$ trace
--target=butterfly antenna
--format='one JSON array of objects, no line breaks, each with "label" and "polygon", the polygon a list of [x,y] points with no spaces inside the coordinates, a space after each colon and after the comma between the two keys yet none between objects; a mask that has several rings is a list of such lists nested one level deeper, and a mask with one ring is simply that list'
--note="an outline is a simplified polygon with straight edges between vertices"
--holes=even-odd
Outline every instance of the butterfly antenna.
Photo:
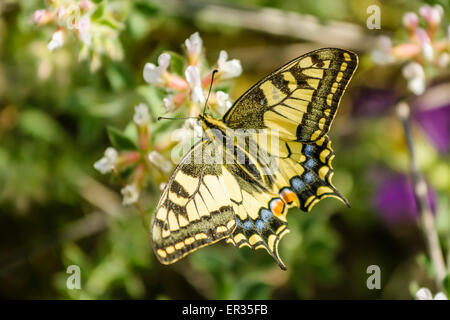
[{"label": "butterfly antenna", "polygon": [[206,109],[207,105],[207,103],[209,99],[213,84],[215,74],[219,71],[216,69],[214,69],[212,73],[210,86],[209,89],[207,97],[205,103],[204,108],[202,114],[205,114]]},{"label": "butterfly antenna", "polygon": [[168,120],[181,120],[194,119],[198,119],[195,117],[184,117],[176,118],[166,117],[160,116],[156,119],[159,121],[163,119]]}]

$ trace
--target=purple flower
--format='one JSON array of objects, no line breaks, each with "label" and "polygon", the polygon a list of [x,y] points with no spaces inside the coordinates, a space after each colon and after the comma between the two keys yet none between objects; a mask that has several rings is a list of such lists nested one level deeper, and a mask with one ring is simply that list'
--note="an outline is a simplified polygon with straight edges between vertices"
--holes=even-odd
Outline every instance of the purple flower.
[{"label": "purple flower", "polygon": [[[412,119],[421,126],[425,134],[438,151],[442,153],[450,153],[450,97],[448,93],[450,89],[450,85],[447,81],[443,83],[436,83],[428,87],[424,94],[414,99],[411,104],[412,110]],[[352,113],[355,117],[377,116],[385,114],[397,103],[398,97],[394,90],[379,88],[362,88],[354,101]]]},{"label": "purple flower", "polygon": [[359,93],[355,100],[353,110],[353,116],[374,116],[383,114],[387,111],[394,106],[397,98],[395,92],[392,90],[385,89],[363,88]]},{"label": "purple flower", "polygon": [[[379,184],[378,189],[374,198],[374,206],[378,211],[382,219],[389,224],[406,223],[417,222],[418,218],[418,212],[413,190],[412,184],[406,175],[396,174],[386,178]],[[427,198],[428,204],[433,212],[435,212],[436,202],[436,193],[428,187],[428,194]]]},{"label": "purple flower", "polygon": [[450,101],[449,104],[439,107],[432,108],[428,109],[419,109],[413,114],[414,118],[419,124],[432,143],[440,153],[448,153],[450,150]]}]

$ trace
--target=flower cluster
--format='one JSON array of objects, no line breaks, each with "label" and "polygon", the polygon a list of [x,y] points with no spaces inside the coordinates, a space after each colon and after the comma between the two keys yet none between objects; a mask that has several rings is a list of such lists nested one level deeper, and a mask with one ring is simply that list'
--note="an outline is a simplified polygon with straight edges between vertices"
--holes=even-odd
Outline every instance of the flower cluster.
[{"label": "flower cluster", "polygon": [[79,56],[80,61],[90,58],[90,67],[92,71],[96,71],[101,65],[101,56],[106,55],[114,60],[118,60],[122,59],[123,55],[122,47],[119,40],[119,31],[124,27],[116,18],[115,12],[110,4],[101,1],[79,0],[48,0],[48,8],[36,10],[33,14],[31,19],[32,23],[38,26],[51,25],[57,26],[54,31],[48,44],[48,50],[53,51],[63,46],[67,41],[70,36],[75,37],[81,45]]},{"label": "flower cluster", "polygon": [[[442,22],[444,14],[443,9],[439,4],[432,7],[428,5],[424,5],[419,10],[419,15],[410,11],[403,16],[403,24],[408,34],[408,41],[400,43],[394,45],[389,37],[383,36],[379,37],[378,48],[372,52],[372,57],[375,62],[382,65],[400,62],[405,62],[402,72],[403,76],[408,82],[408,89],[416,95],[420,95],[425,91],[427,75],[434,75],[442,69],[449,67],[450,57],[450,26],[444,26]],[[426,27],[422,28],[422,22]],[[447,30],[441,30],[445,27]]]},{"label": "flower cluster", "polygon": [[[158,64],[146,63],[143,72],[144,80],[148,83],[163,89],[166,94],[163,100],[164,107],[168,113],[183,110],[186,117],[197,117],[205,105],[208,89],[212,86],[211,94],[207,103],[216,116],[222,116],[232,105],[228,93],[222,90],[216,90],[216,88],[231,79],[239,76],[242,72],[242,67],[240,61],[236,59],[229,59],[227,51],[221,50],[216,64],[210,68],[207,64],[203,50],[203,41],[197,31],[184,41],[185,57],[181,63],[183,69],[176,72],[171,66],[174,59],[181,59],[177,56],[172,56],[168,53],[162,53],[158,58]],[[180,145],[182,149],[186,151],[186,144],[191,144],[192,139],[202,136],[202,127],[193,119],[188,119],[181,128],[174,130],[171,136],[170,146]],[[213,70],[217,71],[213,79]],[[180,159],[174,159],[175,163]]]},{"label": "flower cluster", "polygon": [[[221,50],[215,68],[207,68],[203,53],[202,40],[198,33],[193,33],[185,42],[187,61],[184,74],[180,75],[169,71],[171,60],[170,54],[164,53],[159,56],[157,66],[151,63],[147,63],[144,68],[143,75],[146,82],[160,87],[165,89],[168,94],[164,101],[164,105],[169,113],[178,109],[184,105],[188,105],[188,116],[197,116],[205,103],[206,97],[205,93],[211,84],[213,70],[217,69],[218,71],[214,79],[214,84],[239,76],[242,72],[242,68],[239,60],[235,59],[228,60],[228,52]],[[211,107],[219,114],[223,114],[231,105],[228,94],[221,90],[213,91],[208,102]]]},{"label": "flower cluster", "polygon": [[[138,138],[137,146],[125,136],[121,136],[118,132],[109,133],[113,135],[119,135],[120,139],[126,139],[126,143],[116,143],[121,150],[109,146],[106,150],[103,157],[94,163],[94,168],[103,174],[114,173],[118,179],[123,185],[121,192],[123,196],[123,204],[126,205],[136,203],[139,197],[140,191],[145,185],[149,171],[153,173],[155,180],[159,179],[172,170],[173,164],[168,160],[164,159],[156,150],[152,150],[150,132],[151,117],[147,105],[141,103],[135,107],[135,112],[133,117],[133,121],[137,131]],[[124,181],[121,173],[132,167],[132,174],[127,178],[128,182]]]},{"label": "flower cluster", "polygon": [[[157,64],[146,63],[143,72],[143,77],[146,82],[163,90],[167,95],[161,100],[167,112],[177,112],[189,117],[197,117],[206,103],[216,115],[223,115],[232,105],[224,86],[228,80],[240,75],[242,71],[240,61],[236,59],[229,59],[226,51],[221,51],[216,64],[212,67],[208,67],[203,50],[203,41],[197,32],[184,41],[185,51],[185,56],[181,57],[175,54],[163,53],[157,58]],[[162,138],[152,138],[152,125],[149,109],[145,104],[139,104],[135,109],[133,120],[137,130],[137,141],[127,143],[123,151],[110,147],[106,149],[103,157],[94,164],[95,169],[104,174],[112,172],[118,178],[122,185],[123,205],[137,203],[140,194],[148,178],[162,188],[178,159],[174,156],[173,151],[177,145],[187,145],[187,141],[192,144],[192,138],[199,138],[202,134],[202,130],[197,121],[193,118],[187,120],[181,126]],[[178,65],[184,66],[179,70],[175,70],[172,64],[174,59],[178,59]],[[206,101],[208,90],[214,80],[214,84],[208,101]],[[129,172],[130,167],[132,172],[128,177],[124,178],[124,172]],[[217,84],[221,85],[222,90],[215,90]],[[128,139],[125,135],[120,135],[121,140]],[[121,134],[114,131],[109,136]],[[215,69],[217,70],[213,81],[212,76]],[[156,135],[163,135],[159,131]],[[133,143],[136,148],[133,151]]]},{"label": "flower cluster", "polygon": [[447,296],[442,292],[438,292],[434,297],[429,289],[425,287],[421,287],[416,293],[416,299],[419,300],[448,300]]}]

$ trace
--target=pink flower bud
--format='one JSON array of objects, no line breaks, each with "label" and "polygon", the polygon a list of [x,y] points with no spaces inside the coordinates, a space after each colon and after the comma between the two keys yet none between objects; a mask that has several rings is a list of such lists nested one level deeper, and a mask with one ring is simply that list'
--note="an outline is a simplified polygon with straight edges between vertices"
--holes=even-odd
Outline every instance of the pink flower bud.
[{"label": "pink flower bud", "polygon": [[32,21],[36,24],[40,24],[41,20],[42,20],[46,13],[46,10],[44,9],[40,9],[42,10],[37,10],[33,13],[32,17]]},{"label": "pink flower bud", "polygon": [[441,21],[441,18],[443,14],[443,10],[441,6],[437,5],[436,6],[432,7],[428,5],[424,5],[419,9],[419,13],[432,27],[439,25]]},{"label": "pink flower bud", "polygon": [[140,160],[141,156],[139,152],[135,151],[130,151],[132,152],[127,152],[123,153],[120,157],[120,165],[128,165],[134,163],[135,163]]},{"label": "pink flower bud", "polygon": [[403,23],[405,27],[411,30],[413,30],[418,26],[419,20],[418,16],[415,13],[411,12],[407,12],[409,13],[405,13],[403,17]]},{"label": "pink flower bud", "polygon": [[82,11],[86,11],[90,10],[93,6],[93,3],[91,1],[87,0],[82,0],[79,6]]},{"label": "pink flower bud", "polygon": [[181,91],[181,90],[185,90],[188,88],[188,84],[184,79],[179,76],[175,74],[170,73],[166,73],[165,76],[165,77],[167,84],[168,87],[173,89]]},{"label": "pink flower bud", "polygon": [[434,50],[432,46],[432,44],[427,32],[423,29],[422,28],[418,28],[415,30],[415,34],[416,38],[419,42],[423,55],[427,61],[432,61],[434,57]]}]

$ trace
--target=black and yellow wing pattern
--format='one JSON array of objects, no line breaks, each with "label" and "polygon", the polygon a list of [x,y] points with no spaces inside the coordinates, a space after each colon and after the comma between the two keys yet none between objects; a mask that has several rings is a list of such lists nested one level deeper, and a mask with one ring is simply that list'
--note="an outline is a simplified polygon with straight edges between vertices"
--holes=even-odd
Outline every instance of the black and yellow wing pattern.
[{"label": "black and yellow wing pattern", "polygon": [[183,158],[172,175],[163,192],[152,219],[151,229],[154,251],[160,262],[166,264],[173,263],[198,248],[211,244],[229,236],[235,228],[236,221],[231,201],[224,186],[222,175],[222,165],[207,160],[199,164],[197,154],[201,159],[215,150],[207,150],[214,147],[210,141],[202,140],[195,145]]},{"label": "black and yellow wing pattern", "polygon": [[[242,145],[233,144],[232,151],[233,161],[221,163],[206,161],[192,165],[194,151],[221,148],[210,139],[203,140],[195,145],[176,168],[164,191],[153,218],[152,226],[154,251],[161,263],[172,263],[198,248],[224,239],[238,247],[248,246],[254,249],[266,249],[282,269],[286,269],[278,254],[278,245],[282,237],[289,232],[286,215],[289,208],[295,206],[309,212],[317,202],[326,197],[336,197],[348,205],[348,201],[338,192],[331,182],[333,171],[331,163],[334,155],[327,133],[334,118],[341,98],[358,64],[358,58],[354,53],[341,49],[327,48],[311,52],[295,59],[260,81],[240,97],[220,122],[226,131],[253,130]],[[260,140],[267,141],[267,137],[277,138],[276,149],[261,145]],[[254,146],[266,149],[263,157],[249,151]],[[276,159],[276,169],[267,165]],[[246,161],[238,161],[240,155]]]},{"label": "black and yellow wing pattern", "polygon": [[255,129],[274,128],[278,130],[281,137],[287,140],[310,142],[316,141],[327,133],[336,113],[341,98],[358,64],[358,59],[356,54],[346,50],[331,48],[317,50],[296,58],[257,83],[239,98],[234,105],[225,115],[223,119],[226,125],[232,129]]},{"label": "black and yellow wing pattern", "polygon": [[[296,58],[257,83],[239,98],[223,119],[226,126],[232,129],[263,129],[262,135],[278,135],[278,153],[270,156],[278,158],[278,170],[273,174],[266,175],[264,184],[269,191],[260,191],[270,198],[266,201],[261,201],[261,206],[251,215],[243,215],[237,210],[237,227],[228,241],[239,247],[248,246],[254,249],[265,248],[274,258],[281,268],[286,269],[278,254],[277,246],[282,237],[289,232],[285,216],[288,207],[296,206],[307,212],[318,202],[327,197],[336,197],[348,205],[348,201],[343,197],[333,185],[331,180],[334,173],[331,162],[335,156],[327,133],[336,113],[340,100],[358,64],[358,58],[354,53],[340,49],[327,48],[318,50]],[[283,222],[277,223],[277,228],[273,228],[274,217]],[[254,141],[258,141],[260,133],[255,135]],[[256,164],[261,159],[252,159]],[[249,220],[248,216],[257,217]],[[247,181],[251,185],[255,182]]]}]

